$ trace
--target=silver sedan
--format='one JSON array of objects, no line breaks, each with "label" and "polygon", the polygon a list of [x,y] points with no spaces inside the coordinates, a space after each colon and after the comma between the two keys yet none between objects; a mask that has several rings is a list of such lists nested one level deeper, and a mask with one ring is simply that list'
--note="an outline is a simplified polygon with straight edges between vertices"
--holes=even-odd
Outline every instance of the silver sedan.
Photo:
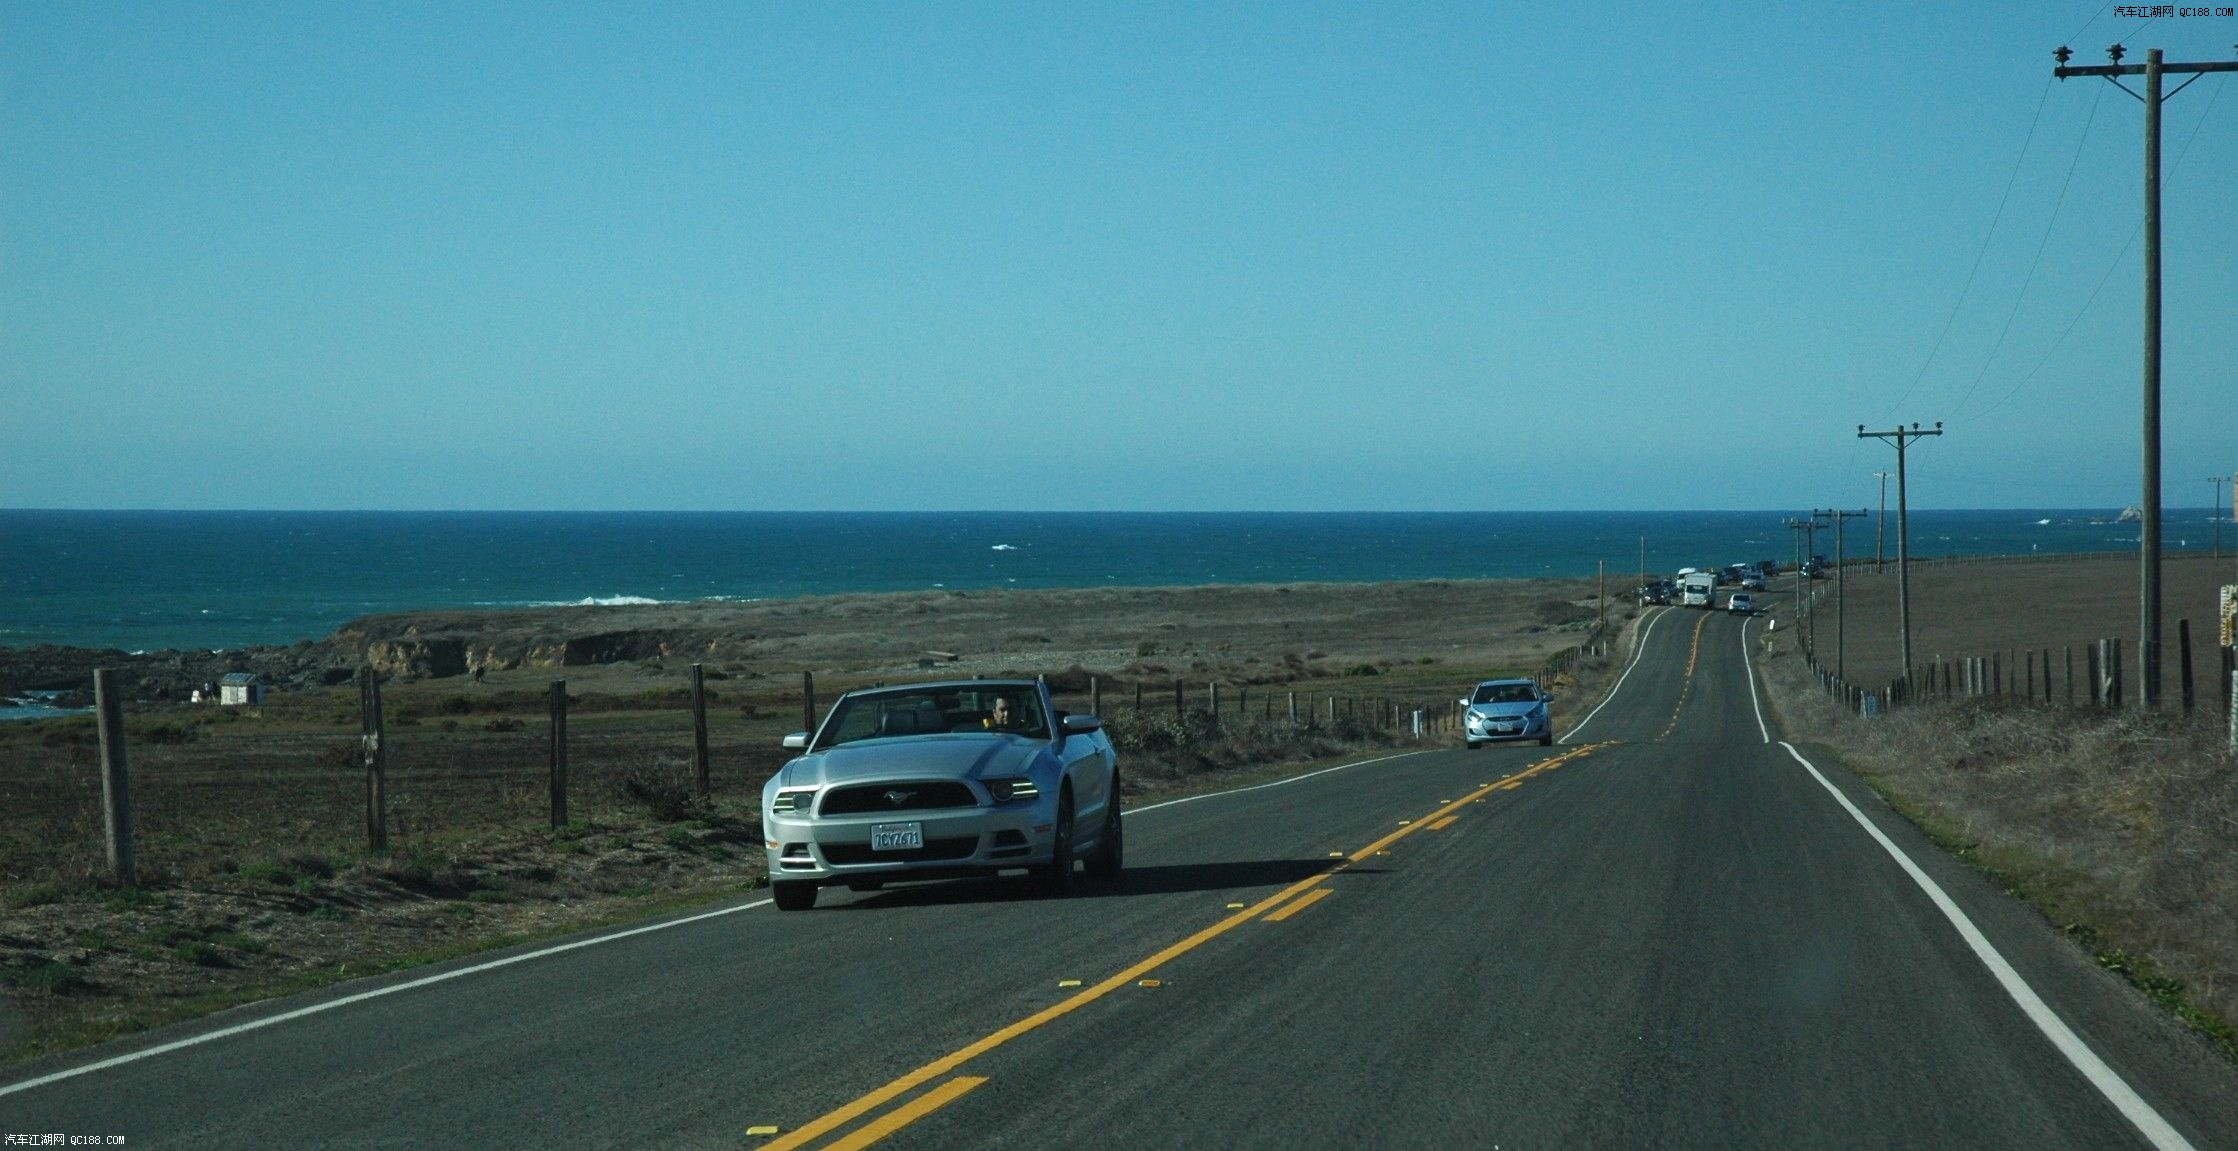
[{"label": "silver sedan", "polygon": [[1124,859],[1116,757],[1108,736],[1093,716],[1066,715],[1053,707],[1044,684],[1033,680],[969,680],[907,685],[851,692],[838,699],[815,732],[786,736],[785,746],[803,751],[764,785],[762,820],[772,894],[780,910],[807,910],[823,885],[872,890],[888,882],[1027,870],[1051,894],[1070,893],[1078,861],[1094,876],[1116,875]]}]

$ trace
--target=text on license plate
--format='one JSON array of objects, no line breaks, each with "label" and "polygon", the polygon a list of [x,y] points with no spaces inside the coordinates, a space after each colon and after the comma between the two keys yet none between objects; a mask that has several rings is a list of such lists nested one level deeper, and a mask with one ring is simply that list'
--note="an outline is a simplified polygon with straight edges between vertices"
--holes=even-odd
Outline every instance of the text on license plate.
[{"label": "text on license plate", "polygon": [[921,849],[924,844],[921,822],[874,824],[871,829],[871,848],[875,851],[887,851]]}]

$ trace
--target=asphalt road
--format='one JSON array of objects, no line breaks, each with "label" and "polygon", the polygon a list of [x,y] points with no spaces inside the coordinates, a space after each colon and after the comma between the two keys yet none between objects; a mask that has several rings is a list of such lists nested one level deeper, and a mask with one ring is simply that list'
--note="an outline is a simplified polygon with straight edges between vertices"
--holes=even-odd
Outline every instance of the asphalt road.
[{"label": "asphalt road", "polygon": [[2238,1071],[2017,904],[1929,845],[1819,751],[1789,752],[1760,726],[1739,618],[1671,608],[1654,621],[1639,658],[1608,702],[1552,750],[1533,745],[1406,754],[1269,786],[1132,811],[1125,877],[1062,902],[1028,898],[1017,883],[972,882],[825,896],[805,915],[746,901],[620,938],[583,936],[568,950],[526,949],[247,1009],[25,1070],[0,1083],[0,1134],[119,1136],[134,1147],[827,1147],[1473,1146],[1478,1147],[2238,1147]]}]

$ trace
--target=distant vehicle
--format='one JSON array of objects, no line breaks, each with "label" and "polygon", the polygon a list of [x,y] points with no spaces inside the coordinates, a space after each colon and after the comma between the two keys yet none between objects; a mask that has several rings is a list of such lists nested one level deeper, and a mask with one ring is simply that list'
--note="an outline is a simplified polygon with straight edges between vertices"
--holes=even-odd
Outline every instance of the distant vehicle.
[{"label": "distant vehicle", "polygon": [[1470,697],[1463,699],[1466,747],[1473,751],[1486,742],[1535,739],[1543,746],[1552,744],[1550,705],[1555,697],[1552,693],[1542,692],[1535,681],[1527,679],[1485,680],[1477,684]]},{"label": "distant vehicle", "polygon": [[1770,559],[1759,559],[1754,566],[1767,578],[1776,576],[1781,570],[1776,560]]},{"label": "distant vehicle", "polygon": [[1753,595],[1745,591],[1733,593],[1728,600],[1727,611],[1736,614],[1753,615],[1756,609]]},{"label": "distant vehicle", "polygon": [[1711,609],[1715,607],[1715,590],[1717,583],[1714,573],[1695,571],[1682,577],[1679,586],[1679,602],[1683,606]]},{"label": "distant vehicle", "polygon": [[823,885],[873,890],[887,882],[1027,869],[1049,895],[1072,891],[1076,861],[1085,859],[1090,876],[1111,876],[1123,866],[1123,841],[1116,755],[1097,718],[1054,710],[1045,686],[1036,680],[969,680],[870,689],[842,694],[815,732],[786,735],[783,746],[804,752],[774,774],[763,789],[762,818],[772,899],[781,910],[808,910]]},{"label": "distant vehicle", "polygon": [[1740,586],[1744,589],[1754,591],[1764,590],[1766,583],[1765,573],[1759,568],[1754,566],[1743,567],[1740,580]]}]

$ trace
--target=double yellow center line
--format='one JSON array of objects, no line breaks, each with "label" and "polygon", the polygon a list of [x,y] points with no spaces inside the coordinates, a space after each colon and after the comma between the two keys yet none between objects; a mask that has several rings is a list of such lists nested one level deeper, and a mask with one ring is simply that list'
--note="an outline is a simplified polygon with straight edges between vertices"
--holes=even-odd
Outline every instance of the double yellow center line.
[{"label": "double yellow center line", "polygon": [[[1347,867],[1370,858],[1414,832],[1442,825],[1466,806],[1498,790],[1512,788],[1531,777],[1575,761],[1609,745],[1605,742],[1578,746],[1502,780],[1489,783],[1384,836],[1335,862],[1328,868],[1216,922],[1077,993],[902,1076],[767,1143],[760,1151],[787,1151],[803,1147],[999,1047],[1132,984],[1175,959],[1260,916],[1278,922],[1331,893],[1320,885]],[[827,1151],[864,1148],[934,1111],[983,1083],[985,1078],[958,1076],[828,1146]],[[1311,891],[1309,898],[1283,907]]]},{"label": "double yellow center line", "polygon": [[1703,631],[1712,616],[1713,612],[1705,612],[1694,630],[1687,664],[1683,675],[1681,692],[1670,721],[1656,739],[1660,741],[1670,736],[1677,726],[1690,693],[1694,674],[1698,661]]}]

